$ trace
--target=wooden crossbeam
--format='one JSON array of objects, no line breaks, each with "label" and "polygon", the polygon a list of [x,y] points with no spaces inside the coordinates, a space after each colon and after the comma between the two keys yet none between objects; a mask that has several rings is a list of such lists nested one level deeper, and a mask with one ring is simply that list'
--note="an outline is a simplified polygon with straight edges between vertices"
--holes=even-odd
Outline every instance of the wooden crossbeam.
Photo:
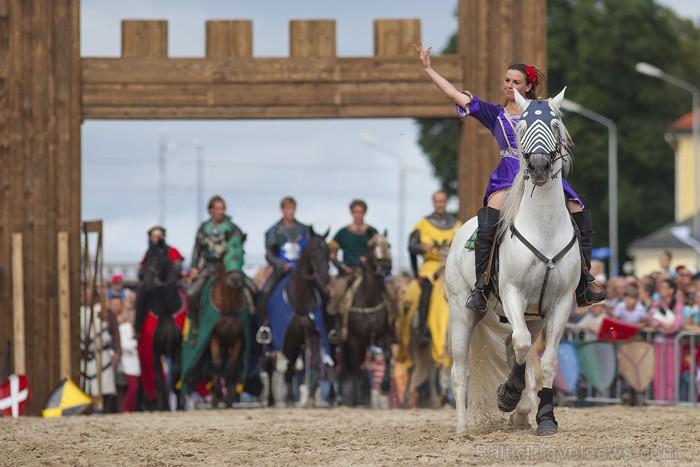
[{"label": "wooden crossbeam", "polygon": [[[413,58],[346,57],[334,58],[275,58],[224,60],[202,59],[177,59],[155,60],[82,58],[82,89],[83,117],[96,119],[125,118],[141,119],[164,118],[202,119],[215,118],[240,119],[252,118],[413,117],[437,118],[454,117],[454,110],[446,104],[444,98],[425,77]],[[460,56],[440,56],[433,59],[445,77],[461,86]]]}]

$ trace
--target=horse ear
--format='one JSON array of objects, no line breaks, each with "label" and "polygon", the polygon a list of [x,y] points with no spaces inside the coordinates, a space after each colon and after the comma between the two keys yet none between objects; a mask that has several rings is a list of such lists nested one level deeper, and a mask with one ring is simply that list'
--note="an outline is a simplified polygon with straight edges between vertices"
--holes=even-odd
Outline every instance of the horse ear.
[{"label": "horse ear", "polygon": [[241,242],[242,244],[245,243],[245,242],[247,238],[247,233],[243,233],[241,238]]},{"label": "horse ear", "polygon": [[557,110],[559,110],[564,98],[565,92],[567,88],[566,85],[559,94],[554,97],[550,99],[550,105]]},{"label": "horse ear", "polygon": [[322,236],[324,239],[329,235],[330,231],[330,226],[327,230]]},{"label": "horse ear", "polygon": [[522,112],[524,112],[528,106],[528,99],[527,99],[521,95],[517,89],[513,88],[514,96],[517,104],[521,111]]},{"label": "horse ear", "polygon": [[386,228],[385,227],[383,234],[384,237],[388,237],[388,233]]},{"label": "horse ear", "polygon": [[316,235],[316,233],[314,231],[313,225],[309,225],[309,230],[312,237]]}]

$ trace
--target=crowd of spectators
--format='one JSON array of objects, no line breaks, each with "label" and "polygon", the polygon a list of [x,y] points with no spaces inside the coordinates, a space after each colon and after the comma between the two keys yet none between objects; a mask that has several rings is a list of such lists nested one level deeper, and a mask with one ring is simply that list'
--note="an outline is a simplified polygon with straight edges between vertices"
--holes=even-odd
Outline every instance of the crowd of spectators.
[{"label": "crowd of spectators", "polygon": [[700,273],[693,265],[678,265],[671,268],[672,256],[670,251],[663,251],[659,257],[659,270],[640,277],[632,274],[606,279],[600,263],[594,262],[593,271],[599,283],[605,284],[607,298],[604,302],[573,310],[568,329],[577,331],[583,340],[605,339],[605,333],[600,330],[605,317],[627,325],[637,326],[640,336],[653,343],[655,351],[655,369],[652,398],[659,401],[676,401],[676,385],[680,384],[680,401],[688,401],[691,384],[695,384],[696,376],[690,374],[691,365],[689,347],[690,336],[681,342],[680,354],[681,378],[676,382],[674,340],[680,331],[700,332]]}]

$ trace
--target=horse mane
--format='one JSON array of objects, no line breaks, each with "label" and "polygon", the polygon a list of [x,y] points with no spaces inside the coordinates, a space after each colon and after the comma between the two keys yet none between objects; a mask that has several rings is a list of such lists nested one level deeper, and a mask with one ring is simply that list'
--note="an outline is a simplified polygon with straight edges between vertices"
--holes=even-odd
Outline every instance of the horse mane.
[{"label": "horse mane", "polygon": [[[525,121],[521,120],[515,127],[515,132],[518,149],[518,154],[520,165],[520,169],[514,180],[513,184],[507,191],[500,217],[499,224],[499,235],[505,232],[513,223],[525,191],[525,176],[526,162],[524,158],[521,143],[521,138],[527,127]],[[573,166],[573,154],[571,150],[573,144],[568,131],[563,122],[564,114],[558,109],[553,107],[548,103],[550,109],[554,112],[556,116],[552,123],[552,127],[553,131],[558,132],[561,143],[561,155],[562,171],[563,175],[568,175]]]}]

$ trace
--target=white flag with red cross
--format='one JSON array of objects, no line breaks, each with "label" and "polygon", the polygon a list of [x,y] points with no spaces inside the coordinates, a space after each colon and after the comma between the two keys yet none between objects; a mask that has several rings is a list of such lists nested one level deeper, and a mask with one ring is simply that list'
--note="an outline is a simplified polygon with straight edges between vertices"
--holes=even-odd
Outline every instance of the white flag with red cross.
[{"label": "white flag with red cross", "polygon": [[0,415],[7,416],[17,417],[23,413],[30,393],[28,385],[28,376],[12,374],[4,384],[0,385]]}]

